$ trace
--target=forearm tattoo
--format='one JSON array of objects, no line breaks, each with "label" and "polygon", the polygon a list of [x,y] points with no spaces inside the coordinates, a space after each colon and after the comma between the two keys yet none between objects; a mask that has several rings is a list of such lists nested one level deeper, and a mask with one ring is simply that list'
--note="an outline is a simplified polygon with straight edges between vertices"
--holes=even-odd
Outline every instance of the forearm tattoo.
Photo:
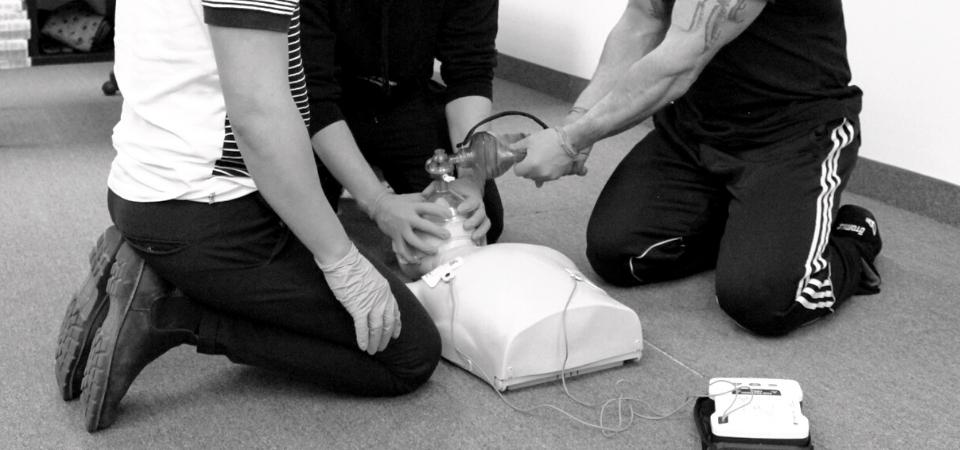
[{"label": "forearm tattoo", "polygon": [[704,51],[708,50],[718,42],[722,34],[723,26],[726,22],[743,23],[742,14],[746,7],[746,0],[699,0],[690,18],[689,23],[685,31],[692,31],[704,26]]},{"label": "forearm tattoo", "polygon": [[685,31],[691,31],[700,27],[702,22],[703,17],[703,13],[706,7],[707,2],[712,0],[700,0],[697,4],[695,10],[690,18],[690,22],[688,26]]},{"label": "forearm tattoo", "polygon": [[[744,19],[742,18],[742,14],[746,7],[747,6],[745,0],[737,0],[736,4],[729,8],[727,16],[729,20],[735,23],[742,23]],[[723,3],[729,3],[729,0],[727,0]]]}]

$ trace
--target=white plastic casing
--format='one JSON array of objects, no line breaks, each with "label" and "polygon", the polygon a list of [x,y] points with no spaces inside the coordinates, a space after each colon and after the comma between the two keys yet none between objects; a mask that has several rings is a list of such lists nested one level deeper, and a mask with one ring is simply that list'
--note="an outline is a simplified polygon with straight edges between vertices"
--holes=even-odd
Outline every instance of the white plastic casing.
[{"label": "white plastic casing", "polygon": [[484,379],[500,391],[558,379],[562,366],[567,377],[609,367],[640,358],[642,350],[642,333],[639,318],[633,310],[616,301],[582,275],[568,258],[550,248],[520,244],[497,244],[484,247],[456,262],[448,269],[442,266],[422,278],[428,287],[420,298],[441,334],[444,358]]},{"label": "white plastic casing", "polygon": [[809,420],[802,414],[801,405],[803,397],[799,383],[794,380],[784,379],[750,378],[711,378],[708,392],[715,401],[715,411],[711,416],[711,428],[714,435],[722,437],[756,439],[788,439],[795,440],[809,438]]}]

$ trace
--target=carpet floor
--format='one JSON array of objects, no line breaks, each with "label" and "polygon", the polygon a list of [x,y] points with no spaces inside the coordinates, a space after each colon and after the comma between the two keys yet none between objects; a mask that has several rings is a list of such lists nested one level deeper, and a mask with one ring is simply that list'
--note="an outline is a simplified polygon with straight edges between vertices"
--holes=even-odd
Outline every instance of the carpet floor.
[{"label": "carpet floor", "polygon": [[[636,419],[624,431],[609,435],[547,407],[519,413],[480,380],[444,361],[424,388],[399,399],[360,399],[334,394],[278,373],[233,364],[225,358],[197,355],[191,347],[179,347],[150,364],[132,385],[113,428],[92,435],[84,431],[80,402],[62,402],[52,377],[56,338],[66,302],[85,276],[88,250],[109,221],[106,209],[105,180],[113,154],[108,138],[120,111],[121,97],[104,97],[99,89],[110,69],[109,63],[94,63],[0,71],[0,357],[0,448],[612,448],[685,449],[700,448],[687,396],[703,395],[710,377],[762,377],[795,379],[802,387],[814,445],[824,449],[899,448],[956,448],[960,435],[960,412],[954,407],[960,380],[960,229],[860,196],[846,194],[845,201],[860,204],[876,212],[884,237],[884,250],[877,263],[885,281],[880,295],[853,298],[834,314],[781,339],[761,338],[741,330],[719,310],[714,296],[712,271],[674,282],[628,289],[602,285],[611,296],[638,312],[644,328],[644,354],[637,363],[568,380],[567,389],[579,399],[598,404],[621,396],[641,399],[636,412],[654,415],[680,408],[676,414],[661,420]],[[542,244],[563,252],[596,281],[584,256],[584,229],[592,203],[615,164],[648,129],[642,125],[596,146],[586,177],[571,177],[539,188],[510,174],[498,179],[506,210],[504,241]],[[557,122],[568,106],[564,102],[499,79],[495,86],[495,108],[529,111],[549,122]],[[505,398],[514,406],[554,405],[592,425],[600,422],[600,409],[582,406],[567,398],[558,382],[506,393]],[[502,131],[531,130],[528,122],[510,119],[496,125]],[[344,220],[361,233],[364,223],[347,211]],[[603,424],[617,424],[617,414],[608,409]]]}]

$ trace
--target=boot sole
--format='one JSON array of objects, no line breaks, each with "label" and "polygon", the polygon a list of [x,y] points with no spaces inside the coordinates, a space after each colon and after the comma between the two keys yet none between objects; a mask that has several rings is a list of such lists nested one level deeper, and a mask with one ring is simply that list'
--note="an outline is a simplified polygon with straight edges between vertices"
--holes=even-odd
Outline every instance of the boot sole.
[{"label": "boot sole", "polygon": [[113,350],[115,346],[115,340],[104,336],[103,329],[97,331],[85,371],[82,386],[82,402],[84,406],[85,427],[88,432],[94,432],[101,428],[99,423],[102,413],[102,408],[106,392]]},{"label": "boot sole", "polygon": [[82,287],[70,300],[60,329],[55,360],[55,376],[63,401],[72,401],[80,396],[83,376],[88,355],[96,332],[103,322],[107,314],[109,302],[106,291],[108,275],[122,241],[119,231],[110,226],[100,237],[90,254],[90,274]]},{"label": "boot sole", "polygon": [[[109,379],[118,338],[124,319],[127,315],[132,304],[132,299],[127,299],[123,312],[113,307],[105,320],[102,327],[96,333],[86,366],[82,382],[82,402],[84,406],[85,425],[88,432],[93,432],[108,427],[112,423],[102,423],[103,416],[104,402],[109,386]],[[121,295],[132,296],[140,282],[141,270],[129,284],[123,282],[121,274],[126,270],[125,261],[116,261],[111,270],[111,275],[107,283],[107,292],[112,304],[116,305],[112,298],[120,298]]]}]

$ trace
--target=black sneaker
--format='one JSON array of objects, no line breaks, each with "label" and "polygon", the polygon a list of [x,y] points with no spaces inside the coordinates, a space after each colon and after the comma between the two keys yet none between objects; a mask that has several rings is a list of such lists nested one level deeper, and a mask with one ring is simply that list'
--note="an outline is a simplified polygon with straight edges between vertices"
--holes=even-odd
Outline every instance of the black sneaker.
[{"label": "black sneaker", "polygon": [[90,252],[90,273],[80,289],[73,296],[68,305],[60,330],[55,360],[55,377],[63,399],[68,402],[79,397],[81,390],[81,383],[88,355],[95,333],[100,327],[108,311],[108,299],[106,287],[112,265],[122,241],[121,235],[115,227],[111,226],[100,236],[96,245]]},{"label": "black sneaker", "polygon": [[881,278],[874,264],[875,260],[882,248],[882,243],[877,222],[873,214],[864,208],[853,205],[844,205],[839,209],[835,223],[833,235],[838,238],[852,238],[861,253],[861,260],[863,267],[861,281],[855,295],[875,294],[880,291]]}]

